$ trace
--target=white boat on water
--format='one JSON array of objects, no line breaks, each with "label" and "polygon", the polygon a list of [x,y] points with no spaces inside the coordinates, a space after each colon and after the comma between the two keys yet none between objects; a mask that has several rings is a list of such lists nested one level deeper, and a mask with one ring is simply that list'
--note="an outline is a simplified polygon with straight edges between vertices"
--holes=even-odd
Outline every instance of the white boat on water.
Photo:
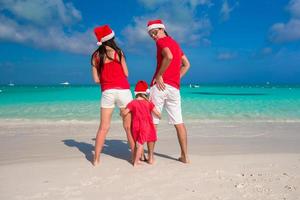
[{"label": "white boat on water", "polygon": [[10,86],[14,86],[15,84],[10,82],[8,85]]},{"label": "white boat on water", "polygon": [[62,85],[69,85],[70,83],[66,81],[66,82],[59,83]]},{"label": "white boat on water", "polygon": [[198,88],[201,87],[197,84],[190,84],[189,87],[192,88]]}]

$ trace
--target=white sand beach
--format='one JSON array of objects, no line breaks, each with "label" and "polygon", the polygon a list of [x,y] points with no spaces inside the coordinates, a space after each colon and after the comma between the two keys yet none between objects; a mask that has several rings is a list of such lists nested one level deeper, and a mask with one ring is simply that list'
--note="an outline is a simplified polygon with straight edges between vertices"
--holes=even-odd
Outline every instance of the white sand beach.
[{"label": "white sand beach", "polygon": [[174,128],[164,122],[159,126],[158,140],[155,150],[155,164],[151,166],[147,164],[134,168],[129,162],[129,153],[125,139],[125,134],[118,122],[113,122],[101,159],[101,164],[95,168],[91,163],[91,159],[95,135],[98,126],[97,122],[78,122],[74,121],[56,122],[12,120],[0,120],[0,199],[6,200],[57,199],[70,199],[74,200],[95,199],[107,200],[124,199],[206,199],[224,200],[253,199],[272,200],[277,199],[296,200],[300,198],[300,122],[294,122],[191,122],[187,123],[189,146],[189,151],[191,163],[187,165],[176,161],[179,154],[179,147]]}]

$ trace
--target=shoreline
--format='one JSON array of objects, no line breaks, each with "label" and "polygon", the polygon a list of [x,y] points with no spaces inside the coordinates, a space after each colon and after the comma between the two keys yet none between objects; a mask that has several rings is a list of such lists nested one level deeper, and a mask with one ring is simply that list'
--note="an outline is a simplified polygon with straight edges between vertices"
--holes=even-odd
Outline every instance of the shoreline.
[{"label": "shoreline", "polygon": [[[99,118],[98,120],[94,119],[44,119],[16,118],[0,118],[0,126],[4,124],[56,124],[58,123],[63,125],[64,124],[73,124],[77,123],[82,124],[99,124]],[[300,119],[225,119],[185,119],[184,122],[185,124],[204,123],[300,123]],[[122,123],[122,122],[121,118],[115,119],[113,118],[111,122],[113,124],[117,124]],[[161,122],[162,124],[166,124],[168,123],[166,119],[162,119]]]}]

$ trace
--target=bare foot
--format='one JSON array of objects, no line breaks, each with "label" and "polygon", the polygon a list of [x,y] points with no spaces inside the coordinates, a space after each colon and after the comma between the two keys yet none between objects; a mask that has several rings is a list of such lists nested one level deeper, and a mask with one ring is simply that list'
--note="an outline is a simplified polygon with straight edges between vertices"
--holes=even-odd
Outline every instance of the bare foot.
[{"label": "bare foot", "polygon": [[152,165],[153,163],[154,165],[154,161],[153,157],[149,157],[149,158],[147,162],[147,163]]},{"label": "bare foot", "polygon": [[99,162],[99,158],[95,158],[95,154],[92,162],[92,163],[94,166],[98,165],[100,161]]},{"label": "bare foot", "polygon": [[145,154],[143,154],[140,159],[140,161],[147,162],[149,160],[147,159]]},{"label": "bare foot", "polygon": [[138,161],[137,161],[133,163],[133,167],[138,167],[136,166],[142,165],[142,162]]},{"label": "bare foot", "polygon": [[190,163],[190,161],[188,157],[186,156],[182,156],[178,158],[178,162],[179,161],[186,164]]}]

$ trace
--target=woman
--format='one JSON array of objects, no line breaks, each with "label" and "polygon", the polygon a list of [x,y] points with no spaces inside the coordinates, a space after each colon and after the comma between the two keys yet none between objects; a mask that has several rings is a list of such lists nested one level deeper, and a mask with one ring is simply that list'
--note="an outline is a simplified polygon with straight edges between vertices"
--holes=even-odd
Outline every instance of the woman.
[{"label": "woman", "polygon": [[[110,127],[111,118],[115,105],[119,107],[121,112],[125,109],[126,105],[132,100],[132,96],[129,83],[127,79],[128,75],[128,70],[123,52],[116,44],[114,40],[115,34],[107,24],[103,26],[97,27],[93,30],[98,40],[97,44],[99,47],[92,55],[91,59],[93,80],[97,83],[100,83],[102,95],[101,96],[101,108],[100,125],[96,137],[93,164],[94,166],[100,163],[100,154],[102,150],[106,136]],[[123,117],[123,126],[126,132],[132,155],[134,151],[134,142],[130,131],[131,115]]]}]

